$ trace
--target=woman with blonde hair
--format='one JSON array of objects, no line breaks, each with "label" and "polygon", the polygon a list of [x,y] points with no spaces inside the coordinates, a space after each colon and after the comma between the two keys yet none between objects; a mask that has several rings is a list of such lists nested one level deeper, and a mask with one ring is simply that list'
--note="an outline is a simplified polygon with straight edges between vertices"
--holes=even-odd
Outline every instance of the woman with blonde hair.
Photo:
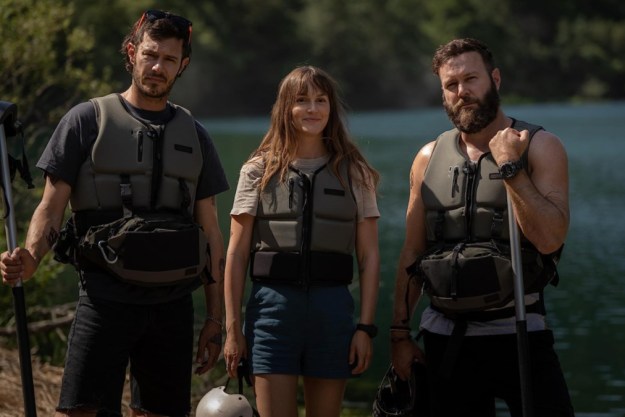
[{"label": "woman with blonde hair", "polygon": [[[339,417],[347,379],[363,372],[369,367],[372,355],[372,339],[377,331],[374,320],[379,281],[379,259],[377,221],[379,217],[375,193],[379,175],[368,163],[350,138],[345,125],[345,109],[334,80],[323,70],[311,66],[297,67],[281,81],[272,111],[270,127],[259,146],[242,167],[231,215],[231,230],[225,270],[226,339],[224,354],[228,374],[234,378],[241,357],[248,360],[254,379],[257,408],[262,417],[298,417],[297,396],[298,378],[302,376],[307,417]],[[353,275],[353,253],[357,260],[360,291],[360,307],[356,310],[349,288]],[[252,285],[243,324],[241,310],[248,264]],[[355,309],[360,319],[354,320]]]}]

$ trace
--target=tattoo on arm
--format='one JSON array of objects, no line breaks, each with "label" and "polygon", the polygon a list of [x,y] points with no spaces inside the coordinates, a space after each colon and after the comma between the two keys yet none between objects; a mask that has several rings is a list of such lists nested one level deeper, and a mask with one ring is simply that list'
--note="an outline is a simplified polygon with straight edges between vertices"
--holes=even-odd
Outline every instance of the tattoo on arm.
[{"label": "tattoo on arm", "polygon": [[57,231],[53,228],[51,228],[49,232],[45,238],[49,247],[52,248],[54,244],[55,244],[59,237],[59,232]]}]

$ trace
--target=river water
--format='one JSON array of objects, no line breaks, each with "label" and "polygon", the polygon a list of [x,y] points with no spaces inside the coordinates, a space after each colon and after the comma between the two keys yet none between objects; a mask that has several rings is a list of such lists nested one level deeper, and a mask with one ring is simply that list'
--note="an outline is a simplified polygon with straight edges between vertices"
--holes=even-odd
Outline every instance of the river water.
[{"label": "river water", "polygon": [[[508,106],[504,110],[510,116],[543,126],[561,138],[569,155],[571,224],[560,266],[560,286],[545,289],[548,321],[555,334],[557,351],[560,357],[577,415],[584,417],[625,417],[625,105],[625,101],[596,104]],[[408,173],[415,154],[424,144],[451,127],[443,110],[425,108],[412,110],[356,113],[349,116],[350,130],[371,163],[382,175],[378,201],[380,209],[379,236],[381,255],[381,283],[377,319],[382,334],[375,340],[375,361],[365,375],[350,382],[345,400],[370,403],[389,362],[389,348],[385,330],[390,323],[394,274],[397,258],[403,242],[405,209],[408,196]],[[268,118],[207,119],[204,123],[216,144],[228,175],[232,190],[219,197],[220,220],[224,237],[228,237],[229,213],[240,166],[259,141],[268,125]],[[417,315],[425,305],[424,301],[412,322],[416,328]]]}]

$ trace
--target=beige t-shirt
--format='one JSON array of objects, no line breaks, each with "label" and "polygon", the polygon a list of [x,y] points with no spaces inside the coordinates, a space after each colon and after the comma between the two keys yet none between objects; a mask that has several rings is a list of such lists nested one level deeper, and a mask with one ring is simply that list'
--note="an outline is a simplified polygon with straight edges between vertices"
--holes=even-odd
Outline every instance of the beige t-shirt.
[{"label": "beige t-shirt", "polygon": [[[232,209],[230,215],[249,214],[255,216],[257,212],[257,208],[259,197],[259,186],[264,168],[262,160],[260,158],[248,162],[242,166]],[[364,218],[379,217],[380,215],[377,204],[376,195],[374,190],[361,186],[360,175],[357,170],[352,170],[352,187],[357,205],[357,217],[360,223]],[[324,157],[312,159],[295,159],[292,164],[296,169],[310,174],[328,162],[329,156]]]}]

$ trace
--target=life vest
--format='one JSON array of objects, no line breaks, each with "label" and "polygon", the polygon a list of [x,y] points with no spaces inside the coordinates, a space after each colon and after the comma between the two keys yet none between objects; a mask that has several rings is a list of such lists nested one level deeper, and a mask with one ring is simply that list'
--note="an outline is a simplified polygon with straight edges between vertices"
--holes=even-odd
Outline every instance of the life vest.
[{"label": "life vest", "polygon": [[185,211],[192,215],[196,187],[202,167],[203,159],[194,119],[186,109],[175,105],[175,115],[164,127],[147,124],[131,115],[116,93],[103,97],[92,99],[98,116],[99,132],[88,157],[81,166],[77,181],[72,190],[70,203],[73,213],[119,211],[125,207],[135,211],[155,211],[164,210]]},{"label": "life vest", "polygon": [[[426,228],[428,247],[444,242],[474,241],[487,241],[491,239],[509,240],[506,189],[501,179],[491,179],[492,174],[498,174],[498,167],[490,152],[483,153],[477,162],[470,161],[460,149],[458,129],[452,129],[440,135],[437,139],[427,167],[421,189],[422,197],[426,210]],[[532,137],[541,127],[514,120],[514,127],[518,130],[529,130]],[[527,154],[523,154],[524,164],[527,168]]]},{"label": "life vest", "polygon": [[186,109],[174,105],[175,115],[163,126],[148,124],[132,116],[126,108],[120,96],[112,94],[107,96],[93,99],[99,127],[98,135],[84,163],[70,197],[70,202],[73,213],[54,249],[58,261],[72,263],[83,270],[97,268],[108,271],[122,280],[138,285],[153,286],[190,282],[202,274],[210,272],[210,259],[206,238],[200,226],[194,222],[192,215],[196,189],[203,165],[203,157],[194,119]]},{"label": "life vest", "polygon": [[[505,186],[498,175],[498,167],[490,152],[485,153],[475,162],[469,160],[459,148],[459,130],[453,129],[440,135],[437,139],[429,161],[421,188],[422,197],[426,212],[427,252],[421,261],[420,272],[432,271],[426,281],[426,290],[434,307],[448,314],[500,307],[512,300],[512,267],[501,263],[500,259],[510,259],[507,201]],[[555,273],[555,264],[549,256],[540,254],[528,240],[523,238],[522,247],[524,253],[523,266],[526,285],[531,280],[528,290],[534,292],[542,289],[551,279]],[[469,269],[475,269],[475,265],[493,265],[489,267],[478,266],[476,271],[466,270],[458,276],[458,266],[463,264],[462,256],[472,256],[468,253],[478,253],[475,263],[466,264]],[[513,120],[513,128],[520,130],[530,130],[530,139],[541,127]],[[489,251],[495,256],[479,264]],[[527,170],[527,150],[523,156],[524,164]],[[488,243],[484,248],[480,243]],[[477,243],[476,249],[470,247]],[[464,291],[464,297],[458,288]]]},{"label": "life vest", "polygon": [[287,283],[305,286],[312,285],[345,285],[351,282],[353,275],[353,254],[355,246],[357,215],[357,206],[351,187],[347,167],[341,166],[341,174],[343,185],[326,164],[311,174],[305,173],[291,167],[285,182],[279,180],[278,175],[274,176],[260,194],[253,235],[251,263],[251,276],[254,281]]}]

